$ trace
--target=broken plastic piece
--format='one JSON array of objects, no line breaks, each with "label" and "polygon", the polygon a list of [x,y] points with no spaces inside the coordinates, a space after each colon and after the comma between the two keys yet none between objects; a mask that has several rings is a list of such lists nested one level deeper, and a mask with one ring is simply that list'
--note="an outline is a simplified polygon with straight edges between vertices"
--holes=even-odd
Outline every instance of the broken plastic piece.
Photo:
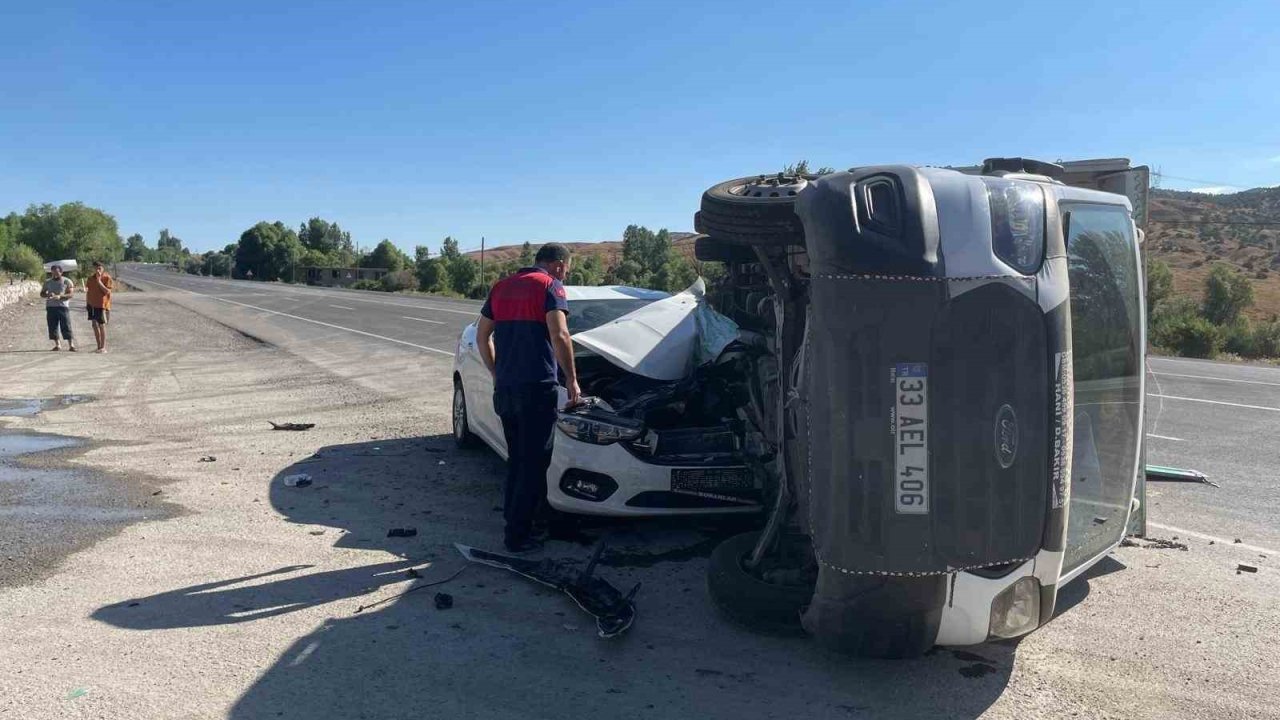
[{"label": "broken plastic piece", "polygon": [[1252,565],[1241,563],[1237,565],[1237,574],[1240,574],[1241,572],[1256,573],[1258,572],[1258,568]]},{"label": "broken plastic piece", "polygon": [[299,473],[286,476],[283,479],[283,484],[287,487],[308,487],[312,482],[311,476],[304,473]]},{"label": "broken plastic piece", "polygon": [[211,455],[207,456],[204,456],[199,459],[199,462],[205,463],[210,462],[216,462],[216,457]]},{"label": "broken plastic piece", "polygon": [[290,422],[286,423],[277,423],[270,421],[268,421],[273,430],[302,431],[308,430],[316,426],[314,423],[294,423]]},{"label": "broken plastic piece", "polygon": [[389,530],[386,537],[413,537],[417,535],[417,529],[409,526],[404,528],[394,528]]},{"label": "broken plastic piece", "polygon": [[638,582],[625,596],[608,582],[591,574],[603,550],[603,543],[598,547],[587,566],[579,570],[580,561],[569,559],[550,559],[534,560],[486,551],[455,543],[460,553],[470,561],[508,570],[546,586],[565,593],[584,611],[595,617],[599,637],[610,638],[623,634],[634,622],[635,612],[634,598],[641,586]]},{"label": "broken plastic piece", "polygon": [[1206,484],[1215,487],[1220,487],[1201,472],[1190,469],[1183,469],[1154,465],[1144,465],[1146,481],[1161,481],[1188,482]]},{"label": "broken plastic piece", "polygon": [[434,603],[436,608],[440,610],[445,610],[453,607],[453,598],[450,594],[441,592],[436,594],[434,597]]}]

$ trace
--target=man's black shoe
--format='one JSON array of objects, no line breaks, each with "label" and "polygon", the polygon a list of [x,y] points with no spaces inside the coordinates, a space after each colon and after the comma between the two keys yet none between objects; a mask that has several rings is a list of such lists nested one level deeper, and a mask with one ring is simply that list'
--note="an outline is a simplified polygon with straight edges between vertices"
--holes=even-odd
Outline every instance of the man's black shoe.
[{"label": "man's black shoe", "polygon": [[504,541],[504,547],[508,553],[517,555],[531,553],[540,550],[543,546],[543,541],[530,538],[515,543]]}]

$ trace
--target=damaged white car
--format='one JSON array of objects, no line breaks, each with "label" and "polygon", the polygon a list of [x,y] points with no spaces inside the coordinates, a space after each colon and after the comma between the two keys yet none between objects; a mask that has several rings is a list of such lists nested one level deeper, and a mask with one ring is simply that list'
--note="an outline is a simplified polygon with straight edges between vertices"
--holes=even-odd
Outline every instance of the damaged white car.
[{"label": "damaged white car", "polygon": [[[751,421],[746,411],[754,366],[765,353],[761,337],[757,346],[739,335],[737,325],[707,306],[702,280],[680,294],[620,286],[566,288],[579,384],[587,402],[560,414],[547,481],[549,505],[561,511],[586,514],[636,516],[758,512],[761,508],[764,473],[757,451],[745,452],[744,443],[760,442],[759,432],[748,432]],[[454,439],[463,447],[478,438],[505,459],[506,449],[500,420],[492,408],[493,381],[476,347],[476,322],[462,331],[455,356],[453,414]]]}]

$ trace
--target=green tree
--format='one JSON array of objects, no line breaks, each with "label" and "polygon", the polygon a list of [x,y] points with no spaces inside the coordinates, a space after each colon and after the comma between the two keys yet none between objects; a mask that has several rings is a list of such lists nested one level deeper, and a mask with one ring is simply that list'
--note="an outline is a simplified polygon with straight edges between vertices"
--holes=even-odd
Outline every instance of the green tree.
[{"label": "green tree", "polygon": [[386,269],[390,272],[396,272],[405,268],[409,263],[408,258],[388,239],[384,239],[377,245],[375,249],[363,258],[361,263],[361,267]]},{"label": "green tree", "polygon": [[1253,304],[1254,296],[1252,284],[1246,276],[1233,268],[1223,263],[1214,263],[1206,280],[1203,301],[1203,313],[1205,318],[1216,325],[1226,325],[1236,320],[1245,309]]},{"label": "green tree", "polygon": [[235,269],[242,276],[251,270],[255,279],[274,280],[291,278],[293,270],[302,256],[303,248],[294,231],[278,221],[271,223],[262,221],[242,233],[236,250]]},{"label": "green tree", "polygon": [[820,167],[815,171],[811,171],[807,160],[802,160],[798,162],[784,167],[783,173],[789,175],[805,175],[809,174],[818,175],[823,175],[835,172],[834,168],[827,166]]},{"label": "green tree", "polygon": [[442,263],[438,258],[431,258],[428,246],[415,246],[414,271],[417,277],[419,289],[428,292],[438,292],[445,289],[446,277]]},{"label": "green tree", "polygon": [[536,252],[529,241],[525,241],[522,246],[518,259],[521,267],[529,267],[533,265],[536,254]]},{"label": "green tree", "polygon": [[41,257],[35,250],[21,243],[11,242],[7,246],[3,255],[0,259],[0,265],[7,271],[21,274],[33,279],[44,278],[43,261]]},{"label": "green tree", "polygon": [[86,267],[95,260],[113,262],[122,258],[124,248],[115,218],[99,209],[90,207],[77,201],[56,207],[50,204],[31,205],[21,219],[16,240],[30,247],[43,257],[56,260],[71,259]]},{"label": "green tree", "polygon": [[600,253],[586,253],[579,257],[574,258],[567,281],[571,285],[591,286],[603,284],[605,280],[605,268]]},{"label": "green tree", "polygon": [[127,238],[125,242],[125,246],[123,259],[127,261],[140,262],[146,260],[149,248],[148,248],[142,235],[135,233]]},{"label": "green tree", "polygon": [[1159,260],[1152,260],[1148,262],[1146,278],[1147,282],[1147,301],[1148,313],[1153,312],[1154,308],[1170,296],[1172,292],[1172,273],[1167,263]]},{"label": "green tree", "polygon": [[479,276],[479,267],[476,261],[466,256],[459,256],[448,263],[449,288],[462,295],[469,295],[476,286]]},{"label": "green tree", "polygon": [[350,233],[341,229],[337,222],[331,223],[316,216],[301,224],[298,234],[299,240],[305,248],[316,251],[330,258],[333,265],[344,266],[353,263],[355,252]]},{"label": "green tree", "polygon": [[447,236],[442,242],[441,248],[439,256],[446,264],[451,262],[461,256],[458,243],[453,237]]}]

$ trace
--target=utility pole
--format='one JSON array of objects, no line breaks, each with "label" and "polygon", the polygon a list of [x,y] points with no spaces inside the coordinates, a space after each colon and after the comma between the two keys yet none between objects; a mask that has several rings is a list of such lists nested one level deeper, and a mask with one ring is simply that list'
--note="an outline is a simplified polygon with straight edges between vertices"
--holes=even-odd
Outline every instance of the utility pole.
[{"label": "utility pole", "polygon": [[482,236],[481,246],[480,269],[480,286],[485,288],[485,274],[484,270],[485,258],[485,237]]}]

